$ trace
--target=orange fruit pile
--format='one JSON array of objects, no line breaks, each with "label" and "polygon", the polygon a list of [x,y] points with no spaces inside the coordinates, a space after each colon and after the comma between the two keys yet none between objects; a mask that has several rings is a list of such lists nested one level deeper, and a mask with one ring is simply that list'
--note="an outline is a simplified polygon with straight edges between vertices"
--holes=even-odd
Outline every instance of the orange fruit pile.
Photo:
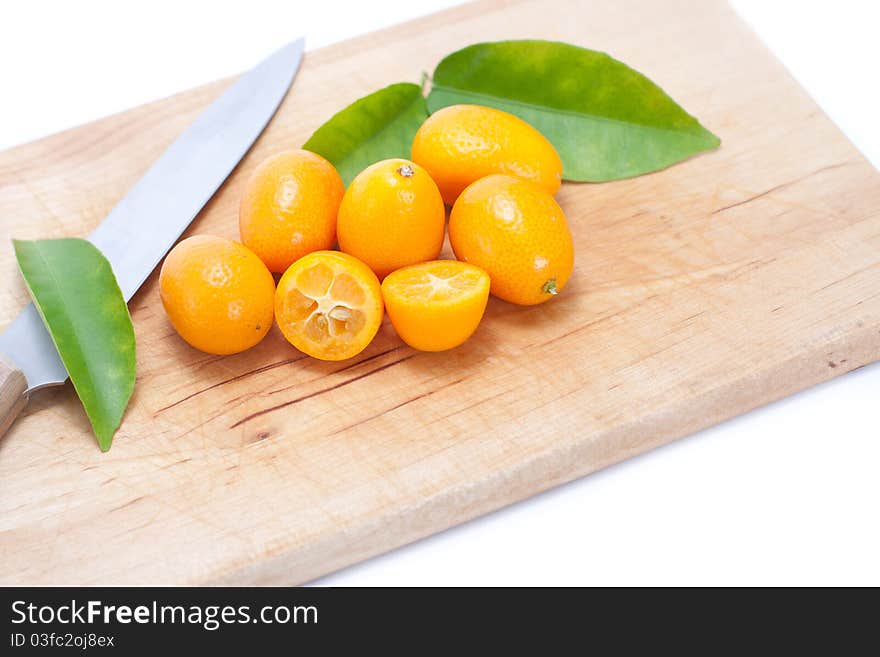
[{"label": "orange fruit pile", "polygon": [[[562,161],[549,141],[525,121],[494,108],[460,104],[436,111],[419,128],[412,145],[412,161],[398,158],[379,161],[362,170],[345,190],[335,166],[319,155],[303,150],[282,151],[259,164],[244,185],[239,214],[240,243],[218,237],[198,236],[181,241],[167,256],[160,275],[160,294],[173,328],[193,347],[215,354],[238,353],[256,344],[267,334],[274,318],[284,338],[297,349],[319,360],[343,360],[357,355],[373,340],[387,311],[392,327],[406,344],[423,351],[442,351],[461,346],[479,327],[491,295],[514,304],[536,305],[558,296],[571,277],[574,259],[572,237],[563,211],[553,196],[561,187]],[[447,231],[445,205],[451,206],[448,235],[456,260],[438,260]],[[276,287],[271,272],[281,275]]]}]

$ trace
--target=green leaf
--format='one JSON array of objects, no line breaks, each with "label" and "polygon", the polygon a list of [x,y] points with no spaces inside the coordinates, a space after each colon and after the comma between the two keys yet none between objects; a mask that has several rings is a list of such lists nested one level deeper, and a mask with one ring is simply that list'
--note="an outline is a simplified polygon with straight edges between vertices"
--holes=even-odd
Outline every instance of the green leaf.
[{"label": "green leaf", "polygon": [[88,416],[102,451],[108,450],[134,387],[135,379],[135,335],[127,306],[108,261],[94,245],[82,239],[50,239],[34,241],[13,240],[18,263],[31,296],[52,338]]},{"label": "green leaf", "polygon": [[366,167],[380,160],[397,157],[409,159],[411,155],[411,145],[416,132],[428,115],[420,86],[410,83],[401,83],[391,85],[358,100],[336,114],[319,128],[302,147],[326,158],[337,168],[346,186]]},{"label": "green leaf", "polygon": [[569,180],[599,182],[634,176],[663,168],[697,153],[719,147],[720,141],[648,78],[606,54],[560,42],[522,40],[475,44],[447,56],[436,68],[427,102],[429,111],[460,103],[487,105],[515,114],[534,126],[553,143],[563,162],[563,177]]}]

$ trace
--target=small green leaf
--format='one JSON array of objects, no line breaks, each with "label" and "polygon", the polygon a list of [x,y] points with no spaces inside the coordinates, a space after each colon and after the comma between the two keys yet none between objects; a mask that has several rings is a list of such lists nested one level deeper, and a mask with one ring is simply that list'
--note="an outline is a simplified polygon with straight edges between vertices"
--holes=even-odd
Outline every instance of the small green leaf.
[{"label": "small green leaf", "polygon": [[346,186],[363,169],[380,160],[397,157],[409,159],[411,155],[411,145],[416,132],[428,115],[420,86],[410,83],[401,83],[391,85],[358,100],[336,114],[320,127],[302,147],[326,158],[337,168]]},{"label": "small green leaf", "polygon": [[82,239],[50,239],[34,241],[13,240],[18,263],[30,294],[52,338],[88,416],[102,451],[108,450],[134,387],[135,379],[135,335],[127,306],[108,261],[94,245]]},{"label": "small green leaf", "polygon": [[607,54],[559,42],[523,40],[475,44],[447,56],[436,68],[427,102],[429,111],[460,103],[487,105],[515,114],[535,127],[553,143],[563,162],[563,177],[569,180],[599,182],[635,176],[666,167],[699,152],[717,148],[721,142],[648,78]]}]

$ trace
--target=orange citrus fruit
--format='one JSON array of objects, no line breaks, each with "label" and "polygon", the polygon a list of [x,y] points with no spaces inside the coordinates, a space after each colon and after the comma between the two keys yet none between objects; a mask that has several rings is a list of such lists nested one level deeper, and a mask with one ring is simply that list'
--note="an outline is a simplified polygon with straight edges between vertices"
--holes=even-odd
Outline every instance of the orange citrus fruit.
[{"label": "orange citrus fruit", "polygon": [[192,346],[204,352],[221,355],[241,352],[257,344],[271,328],[273,318],[274,282],[272,275],[260,259],[246,247],[239,243],[222,237],[198,235],[183,240],[172,249],[164,260],[159,277],[161,301],[172,325],[181,337]]},{"label": "orange citrus fruit", "polygon": [[565,215],[552,196],[534,183],[511,176],[496,174],[477,180],[462,192],[452,209],[449,225],[450,242],[457,258],[483,268],[490,276],[492,294],[509,302],[524,305],[538,304],[550,299],[565,287],[573,268],[573,243]]},{"label": "orange citrus fruit", "polygon": [[465,342],[474,332],[482,319],[488,300],[490,285],[489,275],[478,267],[462,262],[451,260],[439,260],[409,266],[395,271],[385,278],[382,284],[382,292],[387,312],[399,336],[409,345],[417,349],[427,351],[441,351],[453,348]]},{"label": "orange citrus fruit", "polygon": [[412,145],[412,159],[427,170],[437,184],[446,203],[451,206],[466,186],[482,177],[495,173],[514,175],[535,182],[551,194],[555,194],[561,185],[562,162],[553,145],[538,131],[529,124],[514,115],[492,108],[474,105],[452,105],[439,110],[431,115],[418,130]]},{"label": "orange citrus fruit", "polygon": [[424,168],[404,159],[390,159],[373,164],[360,173],[351,183],[346,191],[339,208],[337,233],[340,249],[362,260],[381,278],[400,267],[437,258],[443,243],[445,228],[445,211],[444,204],[436,185]]},{"label": "orange citrus fruit", "polygon": [[258,165],[246,183],[240,204],[239,223],[241,241],[256,253],[272,272],[282,273],[295,261],[309,252],[333,247],[336,235],[336,217],[344,189],[341,178],[333,165],[322,157],[306,150],[288,150],[270,157]]},{"label": "orange citrus fruit", "polygon": [[335,251],[316,251],[298,260],[286,271],[279,281],[275,296],[275,318],[285,338],[299,350],[315,358],[334,361],[349,358],[361,352],[371,341],[379,329],[383,315],[383,305],[379,281],[373,272],[364,263],[347,254]]}]

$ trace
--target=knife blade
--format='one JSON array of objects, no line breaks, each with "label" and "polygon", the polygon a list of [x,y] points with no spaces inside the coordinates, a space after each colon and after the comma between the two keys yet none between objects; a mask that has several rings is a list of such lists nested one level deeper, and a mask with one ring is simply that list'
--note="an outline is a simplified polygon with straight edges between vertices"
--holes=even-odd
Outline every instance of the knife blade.
[{"label": "knife blade", "polygon": [[[203,112],[166,150],[88,238],[109,260],[125,299],[129,300],[198,213],[225,180],[264,129],[285,96],[299,68],[305,44],[301,38],[278,50],[242,76]],[[29,304],[0,335],[0,356],[12,362],[22,371],[27,382],[25,395],[36,389],[66,382],[67,373],[53,342],[33,304]]]}]

